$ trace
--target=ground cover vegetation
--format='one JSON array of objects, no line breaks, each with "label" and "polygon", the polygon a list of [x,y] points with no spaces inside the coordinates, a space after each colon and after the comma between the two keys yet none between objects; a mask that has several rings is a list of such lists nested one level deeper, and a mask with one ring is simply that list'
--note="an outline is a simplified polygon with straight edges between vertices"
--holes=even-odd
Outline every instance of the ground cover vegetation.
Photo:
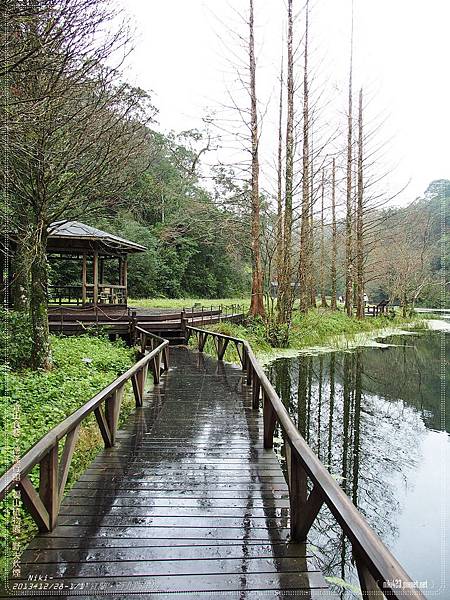
[{"label": "ground cover vegetation", "polygon": [[[0,472],[6,471],[14,461],[17,451],[21,456],[49,431],[129,368],[134,362],[134,350],[119,342],[111,343],[107,338],[85,336],[67,338],[51,336],[53,369],[49,371],[28,369],[22,370],[12,370],[8,363],[3,367],[0,385],[0,427],[2,431],[2,451],[0,461]],[[66,493],[84,471],[103,445],[95,418],[92,414],[83,422],[69,472]],[[0,504],[0,553],[5,559],[12,534],[13,495],[9,494]],[[37,528],[29,514],[21,507],[18,538],[23,546],[36,533]],[[126,391],[122,405],[120,423],[124,421],[134,408],[134,398],[130,385]],[[18,336],[14,343],[9,344],[10,364],[14,365],[19,358],[21,342],[30,343]],[[39,476],[35,469],[31,474],[31,481],[38,486]],[[3,574],[5,563],[0,563],[0,570]],[[17,315],[11,315],[10,319],[18,319]],[[5,335],[4,327],[1,335]]]}]

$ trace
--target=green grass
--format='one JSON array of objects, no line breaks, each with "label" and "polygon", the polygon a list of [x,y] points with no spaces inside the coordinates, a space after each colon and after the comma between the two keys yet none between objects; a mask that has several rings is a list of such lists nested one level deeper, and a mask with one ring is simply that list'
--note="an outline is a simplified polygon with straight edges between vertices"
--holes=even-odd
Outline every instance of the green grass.
[{"label": "green grass", "polygon": [[[22,455],[50,430],[129,368],[135,361],[134,351],[119,342],[113,343],[106,339],[86,336],[63,338],[51,336],[54,367],[50,372],[24,370],[17,373],[5,367],[0,387],[0,426],[3,432],[0,471],[4,472],[13,462],[16,447]],[[84,471],[103,445],[94,416],[90,415],[83,423],[69,472],[66,492]],[[0,521],[1,553],[4,562],[0,564],[1,571],[4,575],[8,569],[7,551],[10,546],[13,497],[10,493],[1,503]],[[36,534],[36,527],[30,516],[20,507],[20,532],[15,535],[22,547]],[[126,386],[119,426],[134,409],[134,401],[130,386]],[[14,436],[14,412],[16,410],[20,427],[19,435]],[[38,484],[38,472],[35,468],[30,477],[36,487]],[[59,444],[61,454],[63,444]]]},{"label": "green grass", "polygon": [[130,298],[128,301],[129,306],[135,307],[148,308],[190,308],[196,304],[207,308],[212,306],[216,308],[221,306],[242,305],[247,312],[250,305],[250,298],[224,298],[218,299],[184,298],[171,299],[165,298],[154,298],[134,299]]},{"label": "green grass", "polygon": [[328,310],[314,309],[305,314],[298,312],[294,313],[290,342],[290,348],[300,349],[313,346],[319,346],[331,342],[335,336],[350,335],[365,332],[369,332],[390,327],[404,325],[412,322],[412,318],[406,319],[399,316],[392,318],[387,316],[369,317],[360,320],[353,317],[349,317],[342,311],[335,312]]},{"label": "green grass", "polygon": [[[326,346],[334,346],[339,338],[343,336],[352,336],[362,333],[369,333],[383,329],[411,325],[416,318],[405,319],[399,316],[392,318],[385,316],[371,317],[361,320],[348,316],[342,311],[333,312],[329,310],[313,309],[304,314],[294,310],[292,326],[290,332],[288,349],[294,351],[311,347]],[[225,322],[207,327],[208,329],[234,337],[245,339],[249,342],[257,357],[263,361],[281,354],[281,349],[272,347],[267,341],[265,327],[261,320],[248,320],[245,325],[241,325]],[[229,344],[224,359],[230,362],[239,363],[239,357],[233,345]],[[208,340],[205,346],[205,352],[215,357],[216,353],[212,340]],[[195,339],[191,338],[190,345],[195,348]],[[287,350],[283,347],[282,352]]]}]

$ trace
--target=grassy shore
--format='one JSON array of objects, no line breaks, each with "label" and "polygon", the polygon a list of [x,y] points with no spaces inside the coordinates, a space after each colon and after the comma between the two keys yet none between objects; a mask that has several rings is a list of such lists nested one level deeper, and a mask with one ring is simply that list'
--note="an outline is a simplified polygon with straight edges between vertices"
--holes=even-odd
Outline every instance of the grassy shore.
[{"label": "grassy shore", "polygon": [[[361,320],[348,316],[342,311],[333,312],[328,310],[312,309],[306,315],[295,310],[289,338],[289,344],[287,348],[279,348],[273,347],[267,342],[264,324],[258,320],[249,321],[242,325],[224,322],[207,328],[234,337],[245,339],[250,343],[257,357],[264,362],[278,356],[296,352],[308,348],[316,348],[322,346],[330,348],[342,346],[342,339],[344,335],[349,341],[361,334],[367,334],[388,329],[410,326],[418,320],[418,318],[403,318],[399,316],[392,318],[387,316],[371,317]],[[237,363],[239,358],[233,346],[229,346],[225,355],[225,360]],[[215,355],[215,348],[209,339],[204,349],[208,354]],[[191,340],[192,345],[195,345],[195,340]]]}]

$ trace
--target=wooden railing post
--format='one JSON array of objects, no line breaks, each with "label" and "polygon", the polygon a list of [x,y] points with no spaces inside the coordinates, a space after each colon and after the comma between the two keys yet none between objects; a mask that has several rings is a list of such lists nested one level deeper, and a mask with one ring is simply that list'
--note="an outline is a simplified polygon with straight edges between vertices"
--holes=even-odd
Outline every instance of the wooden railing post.
[{"label": "wooden railing post", "polygon": [[110,440],[111,446],[114,446],[115,442],[121,403],[123,397],[124,389],[125,388],[121,387],[113,393],[111,397],[106,400],[105,405],[105,419],[107,423],[110,435]]},{"label": "wooden railing post", "polygon": [[259,407],[259,402],[260,390],[261,386],[259,378],[256,372],[256,371],[253,370],[252,387],[252,408],[254,409],[258,409]]},{"label": "wooden railing post", "polygon": [[248,362],[249,362],[246,348],[244,343],[242,346],[242,358],[241,363],[242,367],[242,371],[246,371]]},{"label": "wooden railing post", "polygon": [[221,340],[221,343],[218,348],[218,360],[221,361],[223,360],[225,353],[229,343],[229,340],[227,339],[223,339],[225,340]]},{"label": "wooden railing post", "polygon": [[154,382],[154,384],[159,384],[160,382],[160,373],[161,355],[158,353],[154,358],[152,361],[152,370]]},{"label": "wooden railing post", "polygon": [[252,375],[254,371],[253,368],[252,364],[250,360],[248,360],[246,368],[246,384],[250,386],[252,382]]},{"label": "wooden railing post", "polygon": [[273,435],[275,430],[276,422],[276,414],[271,402],[264,390],[263,393],[263,414],[264,436],[264,449],[273,449]]},{"label": "wooden railing post", "polygon": [[136,407],[142,407],[143,404],[143,400],[141,395],[139,383],[138,378],[138,374],[136,373],[131,378],[134,395],[135,399],[135,403]]},{"label": "wooden railing post", "polygon": [[39,496],[48,514],[49,522],[49,529],[51,530],[55,527],[58,512],[59,504],[58,473],[58,444],[56,443],[40,461]]},{"label": "wooden railing post", "polygon": [[188,342],[187,331],[187,320],[185,310],[183,309],[181,313],[181,332],[185,342],[186,343]]},{"label": "wooden railing post", "polygon": [[145,393],[145,388],[147,379],[148,371],[148,364],[143,366],[139,374],[140,376],[139,380],[140,382],[140,389],[142,401],[143,401]]},{"label": "wooden railing post", "polygon": [[141,333],[140,338],[141,346],[140,344],[141,352],[141,356],[142,358],[145,354],[147,346],[147,336],[145,333]]},{"label": "wooden railing post", "polygon": [[204,331],[206,332],[199,333],[198,342],[198,348],[199,352],[203,352],[207,339],[208,335],[208,332]]},{"label": "wooden railing post", "polygon": [[67,434],[65,443],[59,466],[58,481],[58,487],[59,499],[61,503],[65,487],[72,458],[78,438],[80,428],[80,424],[77,424],[74,429]]},{"label": "wooden railing post", "polygon": [[135,310],[133,310],[131,314],[130,329],[130,341],[133,346],[136,342],[136,332],[137,318],[137,314]]},{"label": "wooden railing post", "polygon": [[168,371],[169,369],[169,347],[166,345],[163,350],[163,361],[164,371]]},{"label": "wooden railing post", "polygon": [[377,582],[370,572],[365,563],[365,562],[357,553],[353,552],[353,556],[357,569],[359,581],[363,599],[385,600],[386,596],[380,588]]},{"label": "wooden railing post", "polygon": [[104,442],[105,448],[112,447],[112,442],[109,428],[107,420],[105,415],[100,405],[94,411],[95,416]]},{"label": "wooden railing post", "polygon": [[308,497],[307,494],[307,475],[296,452],[290,446],[287,441],[287,449],[286,456],[288,464],[290,502],[290,522],[291,538],[297,542],[302,542],[306,540],[308,533],[318,514],[324,502],[323,497],[318,486],[314,485]]}]

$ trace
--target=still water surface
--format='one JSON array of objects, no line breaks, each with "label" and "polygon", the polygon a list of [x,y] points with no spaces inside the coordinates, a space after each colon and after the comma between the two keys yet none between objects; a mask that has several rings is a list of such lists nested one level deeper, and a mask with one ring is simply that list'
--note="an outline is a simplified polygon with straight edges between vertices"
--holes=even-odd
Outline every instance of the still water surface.
[{"label": "still water surface", "polygon": [[[449,380],[448,332],[427,331],[409,335],[395,336],[378,340],[386,346],[360,348],[350,351],[278,359],[267,367],[269,377],[303,436],[403,566],[412,579],[420,582],[425,596],[439,600],[450,600],[450,404],[445,395]],[[351,585],[357,581],[351,562],[351,547],[327,510],[322,510],[309,539],[321,551],[323,568],[327,576],[338,578]],[[342,598],[353,598],[352,591],[336,588]]]}]

